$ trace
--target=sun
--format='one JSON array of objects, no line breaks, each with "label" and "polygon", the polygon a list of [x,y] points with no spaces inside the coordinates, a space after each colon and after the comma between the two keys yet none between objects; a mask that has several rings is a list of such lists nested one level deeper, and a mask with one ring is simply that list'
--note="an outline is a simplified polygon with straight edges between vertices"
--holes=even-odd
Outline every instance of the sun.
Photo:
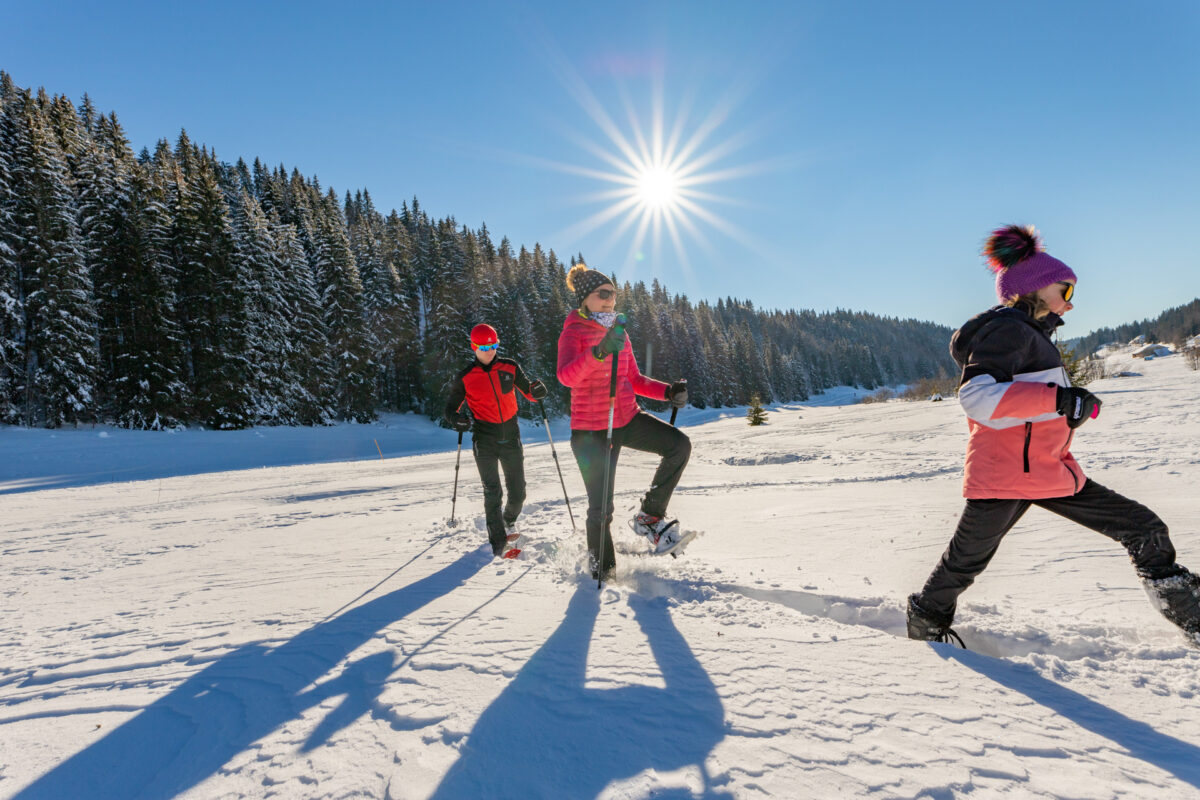
[{"label": "sun", "polygon": [[721,258],[709,237],[726,236],[765,258],[768,249],[733,221],[734,215],[714,212],[711,207],[753,205],[717,189],[719,185],[792,167],[791,162],[778,156],[749,163],[743,160],[745,149],[767,130],[762,124],[731,132],[728,127],[731,122],[745,123],[737,111],[738,100],[733,90],[717,95],[710,109],[695,109],[696,91],[684,91],[675,104],[668,104],[660,77],[650,80],[649,111],[622,90],[623,115],[610,113],[565,57],[560,60],[561,78],[587,116],[583,120],[558,124],[564,134],[589,154],[587,159],[576,163],[537,158],[523,159],[540,166],[583,177],[598,184],[594,191],[573,191],[571,203],[601,206],[556,232],[552,238],[576,242],[606,227],[610,233],[596,245],[600,258],[631,277],[647,267],[656,272],[674,260],[689,278],[693,273],[690,251],[697,247],[711,258]]},{"label": "sun", "polygon": [[646,210],[662,212],[676,208],[680,201],[679,184],[679,177],[674,171],[662,166],[652,166],[642,170],[637,179],[637,197]]}]

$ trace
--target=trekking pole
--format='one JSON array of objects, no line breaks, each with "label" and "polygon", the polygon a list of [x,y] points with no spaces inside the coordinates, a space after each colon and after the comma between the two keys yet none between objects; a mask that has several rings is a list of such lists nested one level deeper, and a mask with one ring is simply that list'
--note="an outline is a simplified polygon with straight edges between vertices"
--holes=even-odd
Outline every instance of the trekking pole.
[{"label": "trekking pole", "polygon": [[539,400],[538,405],[541,410],[548,438],[560,480],[564,493],[564,497],[571,521],[573,532],[577,532],[575,521],[573,517],[573,513],[571,509],[563,475],[557,454],[555,450],[547,415],[543,403]]},{"label": "trekking pole", "polygon": [[[678,413],[679,407],[673,405],[671,414],[670,419],[670,423],[673,427],[675,425],[676,419]],[[682,382],[686,383],[686,381],[682,379],[676,382]]]},{"label": "trekking pole", "polygon": [[461,457],[461,450],[462,446],[463,432],[459,430],[458,435],[458,448],[456,457],[456,461],[453,493],[452,498],[452,513],[448,524],[452,527],[458,525],[454,517],[457,492],[457,486]]},{"label": "trekking pole", "polygon": [[[610,504],[608,500],[611,468],[612,440],[619,355],[619,351],[614,353],[610,380],[609,407],[606,441],[603,491],[601,496],[602,504],[601,525],[599,549],[597,556],[598,591],[602,589],[603,579],[605,575],[604,564],[605,560],[604,556],[606,537],[609,526],[609,514]],[[624,320],[623,315],[618,315],[617,324],[623,325]]]}]

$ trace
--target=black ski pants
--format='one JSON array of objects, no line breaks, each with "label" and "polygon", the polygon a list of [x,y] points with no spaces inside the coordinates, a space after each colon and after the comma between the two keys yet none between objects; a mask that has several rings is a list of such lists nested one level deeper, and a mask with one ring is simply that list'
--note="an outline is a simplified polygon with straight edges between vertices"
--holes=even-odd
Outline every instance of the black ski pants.
[{"label": "black ski pants", "polygon": [[[642,512],[659,517],[665,516],[668,504],[690,457],[691,449],[690,439],[679,429],[647,413],[639,412],[625,426],[613,429],[613,447],[608,459],[610,472],[607,498],[602,498],[603,490],[607,431],[572,430],[571,447],[584,479],[589,503],[586,526],[589,552],[594,556],[599,552],[602,524],[608,525],[611,532],[616,464],[623,447],[659,455],[662,459],[654,475],[651,487],[644,496],[641,505]],[[616,565],[612,536],[607,535],[604,547],[604,566],[606,570]]]},{"label": "black ski pants", "polygon": [[[489,540],[495,552],[502,552],[506,539],[505,523],[512,524],[521,513],[526,495],[526,486],[523,464],[523,447],[518,435],[510,433],[503,439],[484,433],[477,433],[473,435],[473,452],[484,490],[485,511]],[[505,487],[507,491],[507,502],[502,506],[504,495],[501,485],[500,473],[503,469]]]},{"label": "black ski pants", "polygon": [[958,596],[970,586],[994,556],[1002,539],[1032,505],[1037,505],[1113,539],[1125,547],[1139,575],[1144,578],[1154,578],[1171,573],[1176,555],[1165,523],[1150,509],[1088,479],[1078,493],[1065,497],[1033,500],[1015,499],[982,499],[968,500],[952,539],[919,595],[918,605],[932,613],[953,617]]}]

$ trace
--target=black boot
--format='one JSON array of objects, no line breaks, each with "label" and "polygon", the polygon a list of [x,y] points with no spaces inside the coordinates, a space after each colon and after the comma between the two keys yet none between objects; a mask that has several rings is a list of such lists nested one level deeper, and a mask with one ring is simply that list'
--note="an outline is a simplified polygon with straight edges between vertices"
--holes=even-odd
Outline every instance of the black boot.
[{"label": "black boot", "polygon": [[599,567],[599,561],[594,551],[589,550],[588,561],[592,579],[599,581],[607,581],[610,574],[615,566],[615,562],[611,562],[606,565],[602,573]]},{"label": "black boot", "polygon": [[907,607],[907,631],[909,639],[947,643],[953,641],[965,650],[962,639],[949,627],[953,619],[953,615],[945,616],[931,613],[918,604],[918,594],[909,595]]},{"label": "black boot", "polygon": [[1155,579],[1147,578],[1143,580],[1143,584],[1152,602],[1168,620],[1180,628],[1191,643],[1200,646],[1200,576],[1176,564],[1178,570],[1175,574]]}]

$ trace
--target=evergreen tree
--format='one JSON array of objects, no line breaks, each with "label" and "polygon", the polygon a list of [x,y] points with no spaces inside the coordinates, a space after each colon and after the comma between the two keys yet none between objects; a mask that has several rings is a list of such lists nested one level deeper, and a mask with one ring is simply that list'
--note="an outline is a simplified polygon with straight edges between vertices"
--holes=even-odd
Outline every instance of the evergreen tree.
[{"label": "evergreen tree", "polygon": [[23,323],[14,247],[18,241],[14,216],[16,197],[10,162],[14,148],[16,103],[16,90],[8,74],[0,70],[0,422],[16,421],[17,413],[12,401],[23,367],[22,351]]},{"label": "evergreen tree", "polygon": [[94,285],[98,324],[98,345],[105,411],[119,425],[141,429],[161,429],[178,426],[185,389],[179,374],[181,360],[180,337],[173,310],[172,271],[169,250],[171,224],[164,191],[154,186],[145,168],[136,162],[116,116],[98,117],[86,109],[92,136],[80,158],[78,188],[83,234]]},{"label": "evergreen tree", "polygon": [[374,348],[373,338],[366,326],[362,284],[346,232],[346,227],[335,196],[330,192],[314,210],[316,272],[323,286],[322,306],[334,369],[334,403],[340,418],[366,422],[375,419],[373,394],[375,365],[370,356]]},{"label": "evergreen tree", "polygon": [[761,404],[761,398],[756,394],[751,396],[749,408],[747,414],[748,424],[751,426],[759,426],[767,423],[767,413]]},{"label": "evergreen tree", "polygon": [[183,336],[187,380],[192,403],[192,418],[218,430],[244,428],[254,421],[248,336],[247,281],[236,253],[229,211],[210,158],[192,146],[184,131],[177,144],[175,157],[181,168],[172,241],[180,278],[177,304]]},{"label": "evergreen tree", "polygon": [[252,403],[257,422],[267,424],[297,424],[289,402],[294,376],[288,372],[288,358],[292,343],[292,322],[284,295],[282,268],[277,247],[260,206],[242,183],[233,212],[233,234],[236,256],[246,280],[246,297],[248,321],[248,358],[252,373]]},{"label": "evergreen tree", "polygon": [[432,418],[440,417],[449,381],[463,362],[472,325],[469,305],[472,289],[466,267],[466,259],[457,236],[453,221],[447,220],[439,224],[432,240],[433,248],[429,257],[442,265],[437,282],[432,284],[430,295],[430,310],[426,331],[423,364],[425,391],[425,413]]},{"label": "evergreen tree", "polygon": [[270,221],[278,259],[283,275],[283,294],[287,309],[286,314],[291,323],[290,347],[287,352],[287,374],[293,382],[287,396],[291,414],[300,425],[328,424],[336,415],[333,403],[334,375],[324,323],[321,301],[311,267],[294,225],[280,223],[272,212]]},{"label": "evergreen tree", "polygon": [[56,427],[88,417],[94,408],[95,359],[92,344],[95,333],[95,318],[91,303],[92,284],[87,272],[66,159],[45,116],[46,103],[35,103],[26,92],[15,101],[10,172],[16,197],[12,209],[13,240],[10,244],[16,266],[16,283],[23,314],[23,373],[16,388],[15,405],[25,424]]}]

